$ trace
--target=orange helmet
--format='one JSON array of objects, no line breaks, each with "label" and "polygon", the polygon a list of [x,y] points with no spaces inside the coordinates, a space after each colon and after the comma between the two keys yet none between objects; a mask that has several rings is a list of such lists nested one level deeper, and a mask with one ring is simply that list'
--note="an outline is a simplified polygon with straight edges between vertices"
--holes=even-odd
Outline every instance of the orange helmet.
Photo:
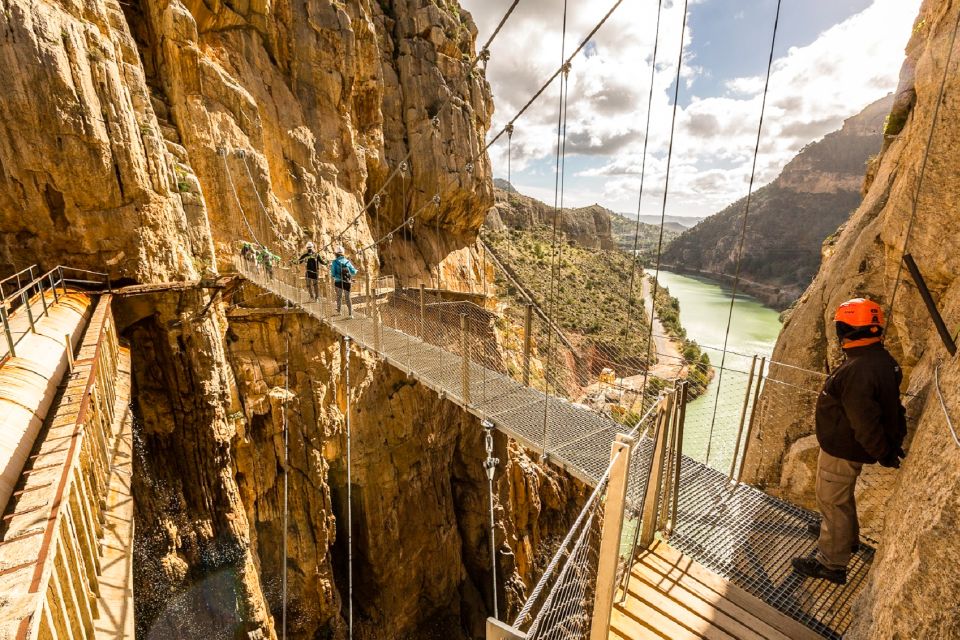
[{"label": "orange helmet", "polygon": [[885,320],[881,305],[871,300],[863,298],[855,298],[842,303],[837,309],[834,317],[838,337],[844,342],[874,338],[878,340],[882,334]]}]

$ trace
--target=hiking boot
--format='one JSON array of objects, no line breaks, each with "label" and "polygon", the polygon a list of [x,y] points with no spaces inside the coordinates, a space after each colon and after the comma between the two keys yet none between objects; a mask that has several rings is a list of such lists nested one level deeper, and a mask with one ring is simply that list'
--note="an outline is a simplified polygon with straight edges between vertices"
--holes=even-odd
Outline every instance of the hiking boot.
[{"label": "hiking boot", "polygon": [[[812,522],[807,524],[807,530],[808,534],[816,538],[819,538],[820,532],[820,522],[818,521],[816,522]],[[851,553],[856,554],[860,551],[860,545],[858,541],[854,541],[851,547]]]},{"label": "hiking boot", "polygon": [[846,583],[846,569],[832,569],[823,565],[816,558],[806,557],[801,557],[792,559],[792,565],[795,572],[804,576],[817,579],[824,579],[833,583],[842,585]]}]

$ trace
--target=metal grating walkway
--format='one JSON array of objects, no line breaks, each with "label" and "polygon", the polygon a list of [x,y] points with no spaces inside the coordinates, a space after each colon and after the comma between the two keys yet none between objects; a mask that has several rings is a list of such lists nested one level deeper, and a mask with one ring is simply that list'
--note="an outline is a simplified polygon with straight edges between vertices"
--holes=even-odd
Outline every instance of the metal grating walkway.
[{"label": "metal grating walkway", "polygon": [[[873,549],[863,545],[851,564],[846,586],[804,579],[792,572],[790,558],[814,552],[816,541],[806,531],[807,524],[817,520],[816,515],[745,484],[731,485],[726,475],[684,455],[681,470],[677,525],[669,539],[670,545],[781,612],[827,638],[840,638],[850,624],[850,604],[862,585],[873,557]],[[523,385],[505,374],[468,361],[470,402],[463,400],[462,356],[363,316],[363,306],[355,304],[355,317],[330,316],[330,300],[302,302],[303,290],[240,266],[246,278],[293,304],[342,335],[348,337],[475,416],[493,421],[498,429],[533,451],[547,451],[551,462],[593,487],[609,465],[611,443],[624,426],[589,409]],[[628,498],[637,505],[645,492],[653,446],[649,437],[639,440],[631,466]]]}]

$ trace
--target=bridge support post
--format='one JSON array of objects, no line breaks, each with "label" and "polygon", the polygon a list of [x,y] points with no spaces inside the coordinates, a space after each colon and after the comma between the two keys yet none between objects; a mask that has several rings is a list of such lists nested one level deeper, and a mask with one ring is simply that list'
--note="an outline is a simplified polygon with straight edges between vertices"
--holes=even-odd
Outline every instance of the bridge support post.
[{"label": "bridge support post", "polygon": [[65,349],[67,357],[68,365],[68,369],[71,374],[74,369],[75,364],[74,357],[74,353],[72,341],[71,334],[67,333],[65,336]]},{"label": "bridge support post", "polygon": [[49,311],[47,303],[44,292],[43,281],[41,277],[37,284],[40,297],[43,308],[43,315],[49,315]]},{"label": "bridge support post", "polygon": [[6,306],[5,302],[0,305],[0,321],[2,321],[4,331],[8,346],[8,352],[11,357],[16,357],[15,347],[9,323]]},{"label": "bridge support post", "polygon": [[529,387],[530,369],[530,361],[532,341],[532,316],[533,304],[528,302],[525,306],[524,327],[523,358],[523,384]]},{"label": "bridge support post", "polygon": [[661,404],[658,410],[658,418],[655,432],[653,453],[649,470],[647,486],[643,501],[640,541],[640,547],[645,548],[652,544],[658,525],[658,508],[662,490],[663,481],[664,461],[674,403],[674,398],[672,394],[668,394],[661,400]]},{"label": "bridge support post", "polygon": [[736,476],[736,483],[739,484],[743,476],[750,444],[753,433],[758,403],[764,377],[764,370],[766,362],[766,356],[763,356],[760,363],[754,388],[753,403],[750,412],[750,416],[747,423],[747,427],[740,466]]},{"label": "bridge support post", "polygon": [[420,311],[419,334],[420,339],[425,341],[425,285],[421,282],[419,287],[420,291],[419,301],[420,303]]},{"label": "bridge support post", "polygon": [[461,395],[466,406],[471,402],[470,395],[470,371],[469,344],[467,330],[467,315],[463,313],[460,316],[461,344],[461,354],[462,358],[461,375]]},{"label": "bridge support post", "polygon": [[739,421],[738,430],[732,457],[730,469],[728,476],[730,481],[733,482],[741,442],[751,396],[756,365],[758,356],[754,355],[751,362],[751,366],[748,379],[748,383],[744,397]]},{"label": "bridge support post", "polygon": [[611,467],[608,483],[598,564],[594,608],[592,620],[590,640],[607,640],[613,603],[616,589],[616,575],[623,524],[630,463],[635,438],[620,433],[611,447]]}]

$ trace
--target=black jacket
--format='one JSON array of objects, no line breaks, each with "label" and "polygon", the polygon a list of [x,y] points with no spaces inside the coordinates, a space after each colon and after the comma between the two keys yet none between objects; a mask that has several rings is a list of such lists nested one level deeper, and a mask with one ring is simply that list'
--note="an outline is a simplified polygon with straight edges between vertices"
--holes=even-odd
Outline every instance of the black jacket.
[{"label": "black jacket", "polygon": [[319,273],[319,266],[328,264],[318,253],[309,251],[301,255],[297,262],[301,263],[305,263],[307,276],[316,279]]},{"label": "black jacket", "polygon": [[880,343],[846,350],[847,359],[826,381],[817,401],[816,412],[816,435],[821,448],[832,456],[855,462],[875,463],[901,448],[906,433],[905,411],[900,402],[899,386],[902,379],[902,372],[897,362]]}]

